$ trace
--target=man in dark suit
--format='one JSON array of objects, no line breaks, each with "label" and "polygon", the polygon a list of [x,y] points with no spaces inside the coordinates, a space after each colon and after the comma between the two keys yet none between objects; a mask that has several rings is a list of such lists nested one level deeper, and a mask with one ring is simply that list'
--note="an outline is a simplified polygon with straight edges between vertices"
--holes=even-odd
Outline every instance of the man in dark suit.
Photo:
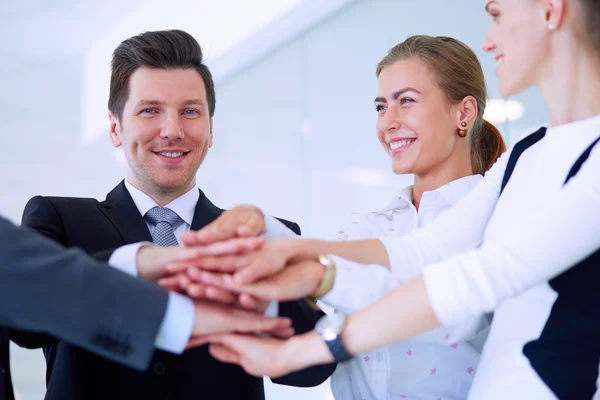
[{"label": "man in dark suit", "polygon": [[[104,203],[91,199],[35,197],[26,205],[22,223],[69,247],[77,247],[100,258],[107,259],[129,273],[154,280],[159,277],[146,275],[132,266],[131,255],[138,251],[141,242],[154,242],[161,245],[176,245],[181,243],[180,236],[187,231],[200,229],[220,216],[223,210],[215,206],[195,184],[195,175],[212,143],[212,119],[215,107],[214,86],[210,72],[203,63],[201,48],[192,36],[182,31],[160,31],[144,33],[126,40],[113,53],[109,108],[111,142],[117,147],[122,147],[128,163],[127,178],[108,194]],[[265,399],[262,380],[247,375],[239,367],[220,363],[210,356],[206,346],[189,350],[178,357],[158,350],[148,371],[139,372],[99,358],[66,342],[58,342],[44,350],[48,363],[47,379],[48,389],[46,399],[77,399]],[[272,303],[268,309],[278,308],[279,316],[291,317],[296,333],[311,331],[321,314],[302,302]],[[334,364],[310,368],[278,379],[277,383],[298,386],[315,386],[325,381],[335,369]],[[229,302],[232,294],[220,292],[215,288],[206,288],[205,297]],[[262,313],[268,305],[252,300],[252,307]],[[299,225],[283,220],[286,225],[299,234]]]},{"label": "man in dark suit", "polygon": [[[8,328],[39,332],[60,338],[89,352],[132,368],[143,369],[147,367],[156,347],[169,348],[178,338],[177,314],[186,312],[176,300],[179,295],[171,294],[151,283],[136,279],[91,258],[78,249],[65,249],[52,241],[26,229],[18,228],[0,216],[0,400],[14,400],[10,374]],[[169,259],[179,255],[190,256],[189,249],[170,248],[160,249],[145,247],[137,256],[138,266],[143,270],[158,270],[157,259]],[[219,318],[230,320],[224,330],[243,328],[258,331],[273,328],[272,321],[266,321],[261,317],[248,313],[241,318],[224,315]],[[196,302],[196,307],[191,309],[192,334],[206,332],[197,315],[205,314],[201,309],[201,302]],[[113,294],[116,293],[128,293],[126,300]],[[255,322],[263,326],[251,327]]]}]

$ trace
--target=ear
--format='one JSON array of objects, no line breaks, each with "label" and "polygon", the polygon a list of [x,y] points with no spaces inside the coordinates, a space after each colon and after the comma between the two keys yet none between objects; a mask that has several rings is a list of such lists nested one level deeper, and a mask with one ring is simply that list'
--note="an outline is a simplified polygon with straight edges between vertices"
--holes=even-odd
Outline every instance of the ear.
[{"label": "ear", "polygon": [[114,147],[119,147],[122,145],[121,132],[121,124],[118,117],[110,111],[108,112],[109,120],[109,137],[111,142]]},{"label": "ear", "polygon": [[[472,126],[477,117],[478,109],[477,103],[476,99],[472,96],[466,96],[461,102],[456,105],[456,110],[455,114],[456,118],[456,125],[457,129],[469,130]],[[466,128],[461,126],[462,121],[467,123]]]},{"label": "ear", "polygon": [[544,0],[545,16],[545,22],[550,30],[555,30],[559,28],[564,21],[565,5],[565,0]]},{"label": "ear", "polygon": [[209,122],[210,126],[210,135],[209,148],[211,148],[213,144],[213,131],[212,133],[213,125],[213,118],[211,117]]}]

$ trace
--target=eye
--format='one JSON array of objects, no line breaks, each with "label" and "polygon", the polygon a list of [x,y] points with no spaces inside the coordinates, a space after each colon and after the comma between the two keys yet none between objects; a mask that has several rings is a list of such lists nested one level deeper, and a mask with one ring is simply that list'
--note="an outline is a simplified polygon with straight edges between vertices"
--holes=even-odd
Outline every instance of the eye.
[{"label": "eye", "polygon": [[148,109],[144,109],[140,112],[143,114],[152,114],[156,113],[156,110],[155,109],[147,108]]},{"label": "eye", "polygon": [[493,22],[497,22],[498,18],[500,17],[500,13],[499,11],[492,8],[491,7],[488,11],[488,13]]},{"label": "eye", "polygon": [[399,102],[401,106],[402,105],[409,103],[413,103],[414,101],[413,99],[409,98],[408,98],[404,97],[406,98],[401,98]]},{"label": "eye", "polygon": [[196,116],[200,114],[198,110],[192,109],[186,109],[183,114],[185,115],[192,116]]},{"label": "eye", "polygon": [[379,113],[380,112],[386,110],[387,108],[386,106],[379,104],[380,105],[375,105],[375,111]]}]

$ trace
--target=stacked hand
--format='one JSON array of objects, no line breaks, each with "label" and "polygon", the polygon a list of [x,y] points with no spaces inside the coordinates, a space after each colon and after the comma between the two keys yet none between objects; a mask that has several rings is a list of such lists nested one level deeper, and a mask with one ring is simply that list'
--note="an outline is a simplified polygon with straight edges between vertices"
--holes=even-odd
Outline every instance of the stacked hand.
[{"label": "stacked hand", "polygon": [[299,299],[314,293],[322,278],[324,268],[312,258],[302,253],[297,245],[300,241],[296,239],[281,239],[267,242],[260,236],[265,230],[264,216],[260,210],[252,206],[239,206],[223,213],[217,220],[198,231],[182,235],[181,239],[186,247],[170,248],[150,246],[142,247],[138,254],[138,273],[140,277],[155,281],[164,288],[185,294],[195,300],[196,310],[196,321],[188,347],[211,343],[210,352],[216,358],[224,362],[240,364],[249,374],[279,376],[291,370],[301,368],[298,364],[290,363],[290,358],[299,361],[288,341],[272,338],[289,338],[294,332],[289,318],[269,318],[263,315],[270,302]]}]

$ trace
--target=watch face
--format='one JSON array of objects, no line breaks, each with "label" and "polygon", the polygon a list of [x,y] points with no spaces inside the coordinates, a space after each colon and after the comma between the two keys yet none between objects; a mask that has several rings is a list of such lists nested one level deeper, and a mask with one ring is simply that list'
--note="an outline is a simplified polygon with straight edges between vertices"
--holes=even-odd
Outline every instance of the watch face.
[{"label": "watch face", "polygon": [[332,340],[336,338],[340,333],[345,321],[345,315],[340,313],[335,313],[331,315],[326,315],[319,320],[315,326],[315,330],[326,340]]},{"label": "watch face", "polygon": [[334,265],[333,261],[327,256],[322,254],[320,256],[319,254],[318,261],[324,266],[329,266]]}]

